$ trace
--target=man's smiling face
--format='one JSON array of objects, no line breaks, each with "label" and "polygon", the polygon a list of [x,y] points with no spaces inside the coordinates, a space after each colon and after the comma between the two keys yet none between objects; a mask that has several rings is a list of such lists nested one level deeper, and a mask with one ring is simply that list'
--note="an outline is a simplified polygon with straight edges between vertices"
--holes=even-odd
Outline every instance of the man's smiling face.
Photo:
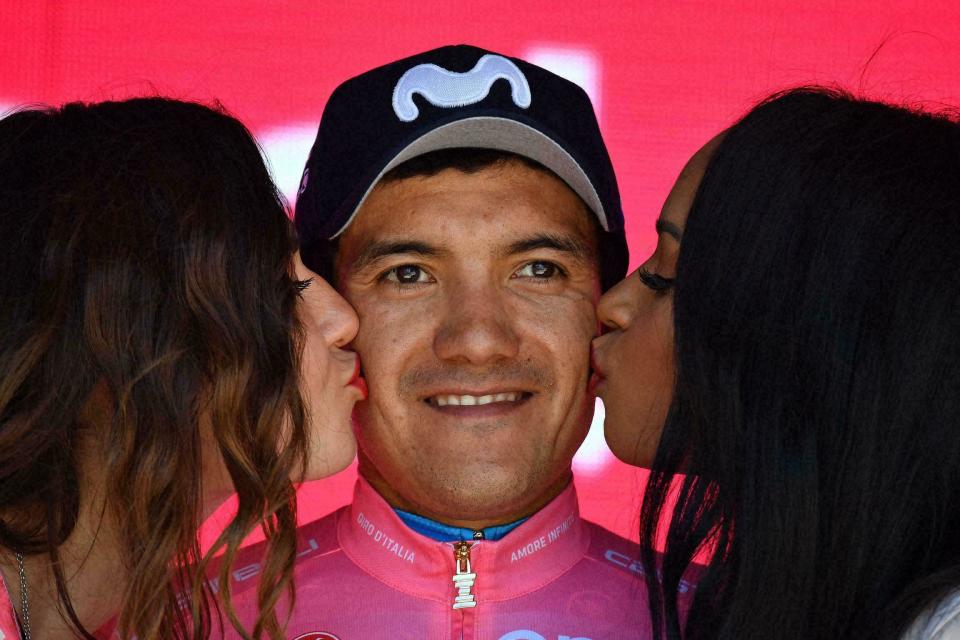
[{"label": "man's smiling face", "polygon": [[353,345],[361,356],[370,393],[369,400],[358,405],[361,474],[392,504],[454,525],[485,526],[529,515],[554,497],[569,481],[571,460],[592,418],[593,398],[587,391],[590,341],[597,329],[594,306],[599,294],[595,227],[582,201],[558,177],[515,160],[507,160],[470,174],[450,168],[433,175],[382,182],[372,192],[341,239],[336,264],[340,289],[360,315],[360,331]]}]

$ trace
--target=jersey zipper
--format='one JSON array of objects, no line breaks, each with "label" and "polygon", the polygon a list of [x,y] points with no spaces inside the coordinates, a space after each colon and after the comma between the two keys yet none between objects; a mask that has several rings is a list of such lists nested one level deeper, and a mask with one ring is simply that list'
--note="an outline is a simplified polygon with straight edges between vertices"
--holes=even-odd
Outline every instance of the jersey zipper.
[{"label": "jersey zipper", "polygon": [[471,591],[475,583],[477,574],[472,571],[470,555],[471,544],[461,541],[454,544],[455,572],[452,578],[457,594],[454,599],[452,607],[454,610],[477,607],[477,603]]}]

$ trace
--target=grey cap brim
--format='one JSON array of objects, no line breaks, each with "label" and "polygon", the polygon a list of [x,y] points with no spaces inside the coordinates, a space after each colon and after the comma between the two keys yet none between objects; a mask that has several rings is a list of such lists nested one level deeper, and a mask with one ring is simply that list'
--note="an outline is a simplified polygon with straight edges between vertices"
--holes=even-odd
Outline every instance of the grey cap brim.
[{"label": "grey cap brim", "polygon": [[396,155],[380,172],[369,186],[346,222],[330,239],[336,238],[348,227],[367,198],[385,174],[406,161],[433,151],[455,148],[481,148],[505,151],[529,158],[548,168],[566,183],[586,204],[595,214],[604,230],[609,231],[607,217],[597,191],[584,171],[572,156],[551,138],[534,128],[512,119],[496,117],[473,117],[452,122],[433,129],[413,141]]}]

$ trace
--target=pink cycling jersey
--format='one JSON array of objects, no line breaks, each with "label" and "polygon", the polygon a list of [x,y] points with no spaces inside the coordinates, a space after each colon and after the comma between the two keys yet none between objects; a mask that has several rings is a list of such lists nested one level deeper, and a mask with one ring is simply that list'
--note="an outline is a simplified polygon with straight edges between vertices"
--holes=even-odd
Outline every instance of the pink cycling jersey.
[{"label": "pink cycling jersey", "polygon": [[[295,570],[297,601],[288,626],[287,638],[309,640],[614,640],[650,637],[645,585],[634,544],[580,517],[575,490],[572,485],[545,507],[499,541],[438,542],[409,529],[366,481],[359,479],[352,504],[299,529],[300,549]],[[261,544],[245,549],[234,566],[232,587],[235,606],[246,626],[254,620],[256,609],[256,577],[260,571]]]}]

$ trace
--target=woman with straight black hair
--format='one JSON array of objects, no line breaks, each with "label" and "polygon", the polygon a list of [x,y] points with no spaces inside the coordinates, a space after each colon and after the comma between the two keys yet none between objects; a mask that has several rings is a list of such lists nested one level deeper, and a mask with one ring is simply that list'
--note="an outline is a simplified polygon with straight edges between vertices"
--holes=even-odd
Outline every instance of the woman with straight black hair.
[{"label": "woman with straight black hair", "polygon": [[[675,639],[949,638],[960,635],[960,126],[954,116],[932,114],[856,99],[836,91],[802,89],[771,97],[696,154],[681,175],[658,221],[658,249],[639,269],[602,298],[598,313],[609,330],[593,344],[609,444],[621,460],[652,468],[642,507],[641,542],[656,637]],[[679,580],[700,553],[708,556],[689,612],[678,611]],[[660,522],[666,527],[663,558],[654,552]]]},{"label": "woman with straight black hair", "polygon": [[[235,626],[243,638],[285,638],[285,620],[275,611],[278,600],[293,595],[293,566],[297,551],[295,481],[323,477],[348,465],[356,452],[349,414],[363,393],[356,353],[342,348],[356,335],[358,319],[348,304],[301,263],[292,226],[251,134],[233,117],[201,105],[157,98],[19,111],[0,122],[0,638],[93,638],[97,635],[145,640],[210,637]],[[240,629],[228,590],[232,562],[243,539],[258,526],[266,535],[253,628]],[[238,505],[235,516],[209,549],[199,547],[198,530],[205,517],[235,491]],[[207,581],[205,571],[218,552],[219,580],[219,590]],[[116,616],[116,635],[107,631]]]}]

